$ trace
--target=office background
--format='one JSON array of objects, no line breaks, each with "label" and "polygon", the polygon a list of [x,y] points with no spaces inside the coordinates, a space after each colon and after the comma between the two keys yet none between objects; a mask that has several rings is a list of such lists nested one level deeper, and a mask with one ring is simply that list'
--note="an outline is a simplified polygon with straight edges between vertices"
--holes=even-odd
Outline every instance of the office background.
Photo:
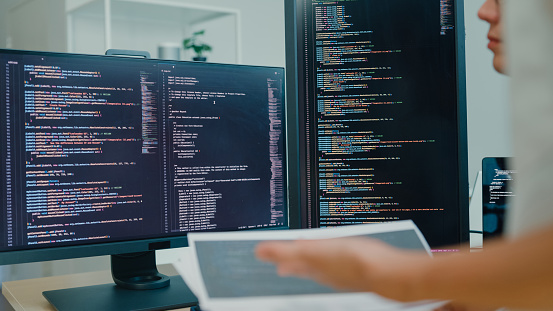
[{"label": "office background", "polygon": [[[198,30],[206,29],[206,33],[202,40],[214,47],[207,61],[285,67],[284,32],[284,0],[47,0],[0,0],[0,48],[102,54],[106,47],[148,50],[157,58],[157,46],[179,45],[183,38]],[[510,117],[508,109],[508,79],[496,73],[491,66],[492,54],[487,48],[487,24],[477,19],[476,13],[485,0],[465,0],[468,129],[469,181],[473,182],[481,166],[481,158],[488,156],[512,156]],[[4,281],[89,271],[109,269],[109,256],[17,265],[0,268],[0,279]],[[176,255],[174,250],[158,252],[158,263],[168,263],[174,261]],[[106,31],[104,1],[111,2],[110,19],[107,24],[112,31]],[[193,55],[181,51],[181,60],[188,60]]]}]

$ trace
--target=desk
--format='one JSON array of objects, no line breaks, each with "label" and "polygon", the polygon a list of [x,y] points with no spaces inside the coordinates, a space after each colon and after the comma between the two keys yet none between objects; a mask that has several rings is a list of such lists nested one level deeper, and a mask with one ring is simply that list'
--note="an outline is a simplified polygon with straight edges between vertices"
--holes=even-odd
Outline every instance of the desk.
[{"label": "desk", "polygon": [[[2,294],[16,311],[22,310],[29,311],[56,311],[42,295],[43,291],[69,288],[112,283],[111,271],[100,271],[94,272],[48,277],[43,278],[26,280],[6,282],[2,283]],[[161,273],[172,276],[177,274],[172,265],[161,265],[158,268]],[[185,311],[190,309],[186,308],[177,310]],[[11,309],[5,308],[0,310],[9,310]],[[2,307],[1,300],[0,307]]]}]

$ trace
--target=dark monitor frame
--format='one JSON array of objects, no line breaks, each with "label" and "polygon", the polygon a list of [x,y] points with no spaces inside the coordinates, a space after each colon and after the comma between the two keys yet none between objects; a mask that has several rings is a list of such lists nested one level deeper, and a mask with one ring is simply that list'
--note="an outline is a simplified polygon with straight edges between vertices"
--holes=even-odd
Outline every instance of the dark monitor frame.
[{"label": "dark monitor frame", "polygon": [[[130,303],[133,307],[145,310],[163,308],[190,307],[198,304],[196,298],[179,276],[173,277],[164,276],[157,271],[155,255],[156,250],[188,247],[187,232],[180,234],[172,234],[166,237],[144,238],[131,239],[124,241],[103,242],[84,245],[70,245],[31,249],[26,249],[0,252],[0,265],[6,265],[111,255],[111,267],[113,279],[119,287],[114,284],[100,285],[93,290],[99,295],[109,296],[110,301],[102,306],[114,305],[112,310],[117,310],[121,303]],[[134,62],[183,63],[198,63],[194,62],[151,59],[141,59],[134,57],[123,57],[117,54],[107,56],[69,53],[61,53],[0,49],[0,53],[7,53],[23,55],[64,56],[69,58],[106,59],[120,59]],[[287,118],[283,117],[282,121],[284,154],[283,161],[284,186],[283,195],[288,225],[265,228],[259,230],[288,229],[290,221],[287,172],[288,162],[288,154],[287,150],[288,138]],[[90,295],[90,287],[70,289],[69,293],[72,298],[58,291],[54,291],[44,296],[53,303],[57,300],[63,304],[65,299],[70,303],[86,304],[82,298]],[[283,69],[278,67],[209,63],[205,63],[209,66],[266,68]],[[144,290],[136,293],[143,298],[133,301],[137,297],[126,293],[122,300],[117,300],[120,292],[126,290]],[[283,82],[282,94],[283,112],[286,113],[287,105],[286,100],[285,82]],[[67,309],[62,306],[58,310],[72,310],[73,304]],[[166,288],[161,290],[161,295],[157,295],[155,289]]]},{"label": "dark monitor frame", "polygon": [[[305,87],[300,81],[304,75],[304,69],[302,56],[303,48],[302,35],[304,31],[302,23],[304,14],[301,0],[285,0],[286,67],[288,114],[288,122],[289,130],[295,130],[299,135],[292,137],[297,141],[289,141],[289,148],[293,148],[297,156],[292,158],[299,161],[290,166],[299,170],[297,175],[299,187],[293,190],[298,193],[290,193],[291,204],[298,204],[299,208],[290,209],[290,226],[294,228],[309,228],[312,216],[307,209],[307,202],[308,198],[306,188],[307,181],[306,156],[306,146],[301,144],[301,137],[305,135],[300,125],[303,119],[303,114],[299,109],[305,105],[303,94],[306,92]],[[459,239],[459,244],[467,242],[469,238],[469,214],[468,210],[469,200],[467,129],[466,88],[465,34],[464,15],[464,0],[455,0],[455,25],[457,72],[457,130],[458,136],[457,141],[458,155],[457,162],[459,186],[457,192],[458,197]],[[292,103],[296,104],[294,108]]]}]

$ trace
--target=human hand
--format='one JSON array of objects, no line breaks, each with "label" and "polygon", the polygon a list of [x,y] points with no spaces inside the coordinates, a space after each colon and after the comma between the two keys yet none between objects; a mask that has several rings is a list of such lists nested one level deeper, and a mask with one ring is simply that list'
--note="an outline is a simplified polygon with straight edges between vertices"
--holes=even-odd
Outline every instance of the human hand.
[{"label": "human hand", "polygon": [[301,240],[286,242],[261,242],[256,249],[256,254],[259,259],[276,264],[279,275],[284,276],[295,276],[309,278],[326,285],[339,289],[375,292],[386,297],[402,301],[409,301],[423,299],[416,296],[416,281],[422,266],[431,259],[424,253],[400,250],[392,247],[378,240],[359,238],[343,238],[341,239],[317,240]]}]

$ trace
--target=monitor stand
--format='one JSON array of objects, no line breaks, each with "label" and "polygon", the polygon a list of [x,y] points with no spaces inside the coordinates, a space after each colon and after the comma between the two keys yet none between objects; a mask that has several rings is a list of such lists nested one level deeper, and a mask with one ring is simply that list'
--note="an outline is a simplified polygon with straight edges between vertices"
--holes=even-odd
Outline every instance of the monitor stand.
[{"label": "monitor stand", "polygon": [[180,276],[169,277],[159,273],[155,263],[155,250],[146,252],[116,255],[111,255],[111,272],[115,283],[48,291],[43,292],[43,296],[59,311],[77,310],[82,311],[95,310],[112,311],[131,310],[163,310],[196,306],[199,302]]}]

